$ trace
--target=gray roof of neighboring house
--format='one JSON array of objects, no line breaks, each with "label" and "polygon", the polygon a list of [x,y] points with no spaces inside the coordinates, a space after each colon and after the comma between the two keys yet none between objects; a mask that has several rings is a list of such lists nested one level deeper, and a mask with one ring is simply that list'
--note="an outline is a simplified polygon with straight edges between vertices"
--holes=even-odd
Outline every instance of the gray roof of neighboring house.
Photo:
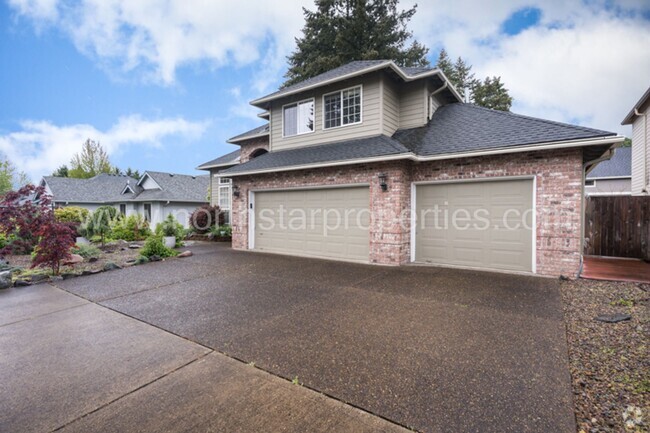
[{"label": "gray roof of neighboring house", "polygon": [[617,135],[615,133],[525,116],[503,111],[493,110],[466,103],[454,103],[439,108],[426,126],[407,130],[400,130],[392,137],[409,147],[415,154],[424,156],[468,152],[507,147],[537,144],[559,141],[591,138]]},{"label": "gray roof of neighboring house", "polygon": [[[55,202],[85,203],[105,203],[155,201],[193,202],[206,202],[207,193],[209,182],[209,175],[193,176],[147,171],[146,173],[163,189],[145,190],[137,185],[138,180],[127,176],[119,175],[101,174],[89,179],[79,179],[48,176],[43,178],[52,193]],[[134,193],[122,193],[128,183]]]},{"label": "gray roof of neighboring house", "polygon": [[635,110],[642,110],[645,105],[650,101],[650,86],[643,95],[630,111],[624,119],[621,124],[625,125],[633,123],[636,116]]},{"label": "gray roof of neighboring house", "polygon": [[204,163],[198,166],[197,169],[202,170],[206,170],[212,168],[222,167],[235,165],[239,163],[240,158],[241,148],[222,156],[212,160]]},{"label": "gray roof of neighboring house", "polygon": [[588,179],[608,178],[617,177],[631,177],[631,147],[622,147],[616,149],[612,159],[600,162],[587,176]]},{"label": "gray roof of neighboring house", "polygon": [[269,135],[270,130],[269,129],[269,123],[265,124],[257,127],[244,133],[238,135],[227,140],[229,143],[233,143],[238,142],[252,138],[264,136]]},{"label": "gray roof of neighboring house", "polygon": [[266,100],[278,98],[285,95],[295,93],[302,89],[313,87],[326,82],[352,74],[362,74],[364,70],[373,68],[380,69],[394,65],[405,75],[410,77],[415,76],[424,72],[435,70],[437,68],[419,67],[402,67],[395,65],[391,60],[360,60],[351,62],[295,84],[282,88],[277,91],[252,101],[252,105],[257,105]]},{"label": "gray roof of neighboring house", "polygon": [[[267,153],[243,164],[224,170],[224,174],[234,174],[323,163],[339,162],[384,156],[409,155],[426,156],[449,155],[523,146],[543,145],[550,142],[616,136],[615,133],[540,119],[487,109],[470,104],[456,103],[439,108],[426,126],[398,131],[391,137],[381,135],[373,137]],[[592,152],[598,157],[610,145],[606,144]]]},{"label": "gray roof of neighboring house", "polygon": [[56,202],[72,202],[101,203],[118,200],[124,200],[124,196],[121,194],[128,182],[135,191],[136,189],[137,179],[121,175],[101,174],[92,178],[86,179],[69,178],[49,176],[43,178],[53,195]]},{"label": "gray roof of neighboring house", "polygon": [[409,153],[408,149],[392,138],[384,135],[379,135],[371,137],[329,144],[310,146],[288,150],[270,152],[253,159],[247,163],[235,166],[223,171],[225,175],[258,170],[270,170],[275,168],[313,164],[337,161],[353,160],[362,158],[385,157]]}]

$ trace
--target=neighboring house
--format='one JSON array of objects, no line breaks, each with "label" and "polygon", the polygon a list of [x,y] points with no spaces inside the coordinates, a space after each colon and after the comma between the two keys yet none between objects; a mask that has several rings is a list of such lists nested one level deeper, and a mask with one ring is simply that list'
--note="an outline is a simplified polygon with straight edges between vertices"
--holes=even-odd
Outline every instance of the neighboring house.
[{"label": "neighboring house", "polygon": [[55,206],[79,206],[93,211],[104,205],[114,206],[121,213],[126,216],[136,213],[143,215],[154,227],[170,214],[174,215],[186,228],[189,224],[189,216],[198,206],[207,203],[209,180],[208,176],[193,176],[159,172],[147,171],[139,180],[121,175],[101,174],[88,179],[82,179],[47,176],[42,179],[40,185],[46,188],[47,193],[51,195]]},{"label": "neighboring house", "polygon": [[632,151],[631,147],[623,147],[616,149],[614,154],[611,159],[600,162],[588,173],[585,183],[585,191],[586,195],[627,195],[631,194],[631,159]]},{"label": "neighboring house", "polygon": [[650,110],[650,88],[649,88],[625,118],[622,123],[624,125],[632,124],[632,153],[631,158],[632,164],[631,173],[632,177],[631,186],[632,195],[646,195],[650,194],[650,124],[648,117]]},{"label": "neighboring house", "polygon": [[232,179],[232,204],[233,248],[238,249],[388,265],[415,263],[531,273],[546,275],[576,275],[581,264],[583,203],[585,167],[611,155],[611,149],[625,139],[614,133],[487,109],[465,103],[441,71],[427,68],[403,68],[390,61],[356,61],[250,102],[269,123],[229,141],[240,146],[239,161],[230,153],[227,169],[218,161],[202,165],[219,178]]}]

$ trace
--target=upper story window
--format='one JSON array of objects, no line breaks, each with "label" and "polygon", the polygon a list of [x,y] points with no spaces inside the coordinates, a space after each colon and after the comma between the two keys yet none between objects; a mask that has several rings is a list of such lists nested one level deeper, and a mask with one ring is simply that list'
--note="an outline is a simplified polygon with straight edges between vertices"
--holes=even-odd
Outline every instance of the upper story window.
[{"label": "upper story window", "polygon": [[219,179],[219,183],[222,184],[231,184],[232,182],[231,178],[221,177]]},{"label": "upper story window", "polygon": [[283,106],[283,136],[286,137],[309,133],[314,131],[314,99],[303,101]]},{"label": "upper story window", "polygon": [[362,116],[361,101],[361,97],[362,91],[360,85],[352,88],[347,89],[324,95],[323,97],[324,115],[324,129],[327,129],[341,126],[361,123]]}]

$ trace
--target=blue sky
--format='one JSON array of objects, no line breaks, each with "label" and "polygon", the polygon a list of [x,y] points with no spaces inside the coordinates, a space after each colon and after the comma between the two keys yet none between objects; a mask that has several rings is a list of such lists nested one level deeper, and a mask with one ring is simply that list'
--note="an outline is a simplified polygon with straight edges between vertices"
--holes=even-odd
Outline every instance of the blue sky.
[{"label": "blue sky", "polygon": [[[303,23],[300,6],[312,7],[309,0],[283,2],[277,8],[262,0],[244,2],[196,2],[185,0],[167,2],[115,0],[0,0],[0,111],[0,150],[35,180],[70,159],[87,137],[103,142],[116,166],[194,174],[196,165],[235,149],[226,139],[261,123],[248,101],[278,88],[286,68],[285,60]],[[481,2],[464,1],[454,2],[431,1],[420,5],[411,25],[416,38],[430,47],[432,63],[443,45],[453,57],[461,55],[472,64],[478,76],[500,75],[515,98],[514,112],[629,133],[617,124],[647,87],[650,62],[650,7],[643,1],[604,2],[496,1],[486,9]]]}]

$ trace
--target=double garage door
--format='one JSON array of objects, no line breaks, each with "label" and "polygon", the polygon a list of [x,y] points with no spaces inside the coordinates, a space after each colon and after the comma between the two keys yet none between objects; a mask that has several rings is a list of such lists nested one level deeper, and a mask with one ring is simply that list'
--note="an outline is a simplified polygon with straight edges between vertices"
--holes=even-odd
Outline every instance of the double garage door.
[{"label": "double garage door", "polygon": [[[487,181],[416,185],[414,193],[416,217],[412,233],[413,241],[412,260],[421,263],[531,272],[533,268],[533,228],[533,180],[513,180]],[[251,240],[254,250],[311,257],[331,258],[352,261],[368,262],[370,238],[369,187],[356,187],[254,192],[254,229]]]}]

